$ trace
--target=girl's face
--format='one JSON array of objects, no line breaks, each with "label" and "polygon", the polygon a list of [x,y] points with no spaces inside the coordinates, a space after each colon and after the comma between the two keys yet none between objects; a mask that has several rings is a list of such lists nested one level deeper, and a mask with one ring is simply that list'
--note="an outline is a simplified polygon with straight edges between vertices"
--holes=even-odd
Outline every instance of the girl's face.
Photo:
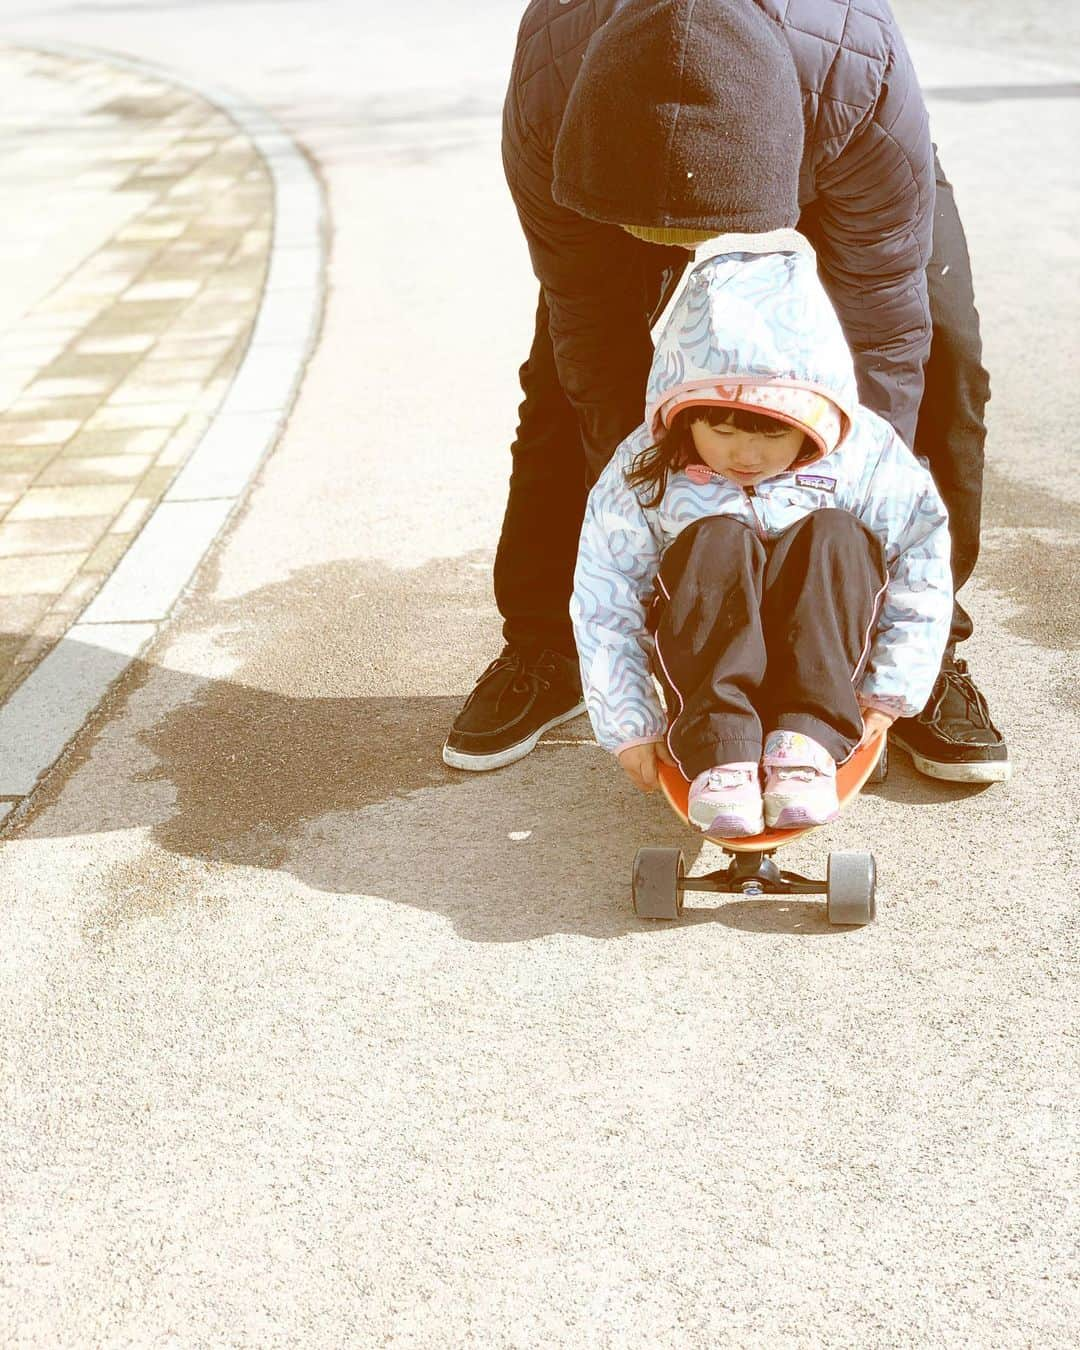
[{"label": "girl's face", "polygon": [[789,468],[797,457],[803,445],[804,433],[798,428],[777,422],[764,431],[748,432],[726,423],[714,426],[702,417],[691,423],[691,432],[694,446],[701,459],[707,466],[741,487],[752,486]]}]

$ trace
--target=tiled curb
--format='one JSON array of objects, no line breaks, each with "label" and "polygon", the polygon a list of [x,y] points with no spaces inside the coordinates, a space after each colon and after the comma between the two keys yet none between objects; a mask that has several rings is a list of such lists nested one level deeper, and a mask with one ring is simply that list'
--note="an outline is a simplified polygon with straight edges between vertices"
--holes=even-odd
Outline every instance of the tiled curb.
[{"label": "tiled curb", "polygon": [[113,684],[152,641],[247,490],[258,467],[277,440],[314,347],[324,299],[324,201],[320,183],[294,142],[265,112],[229,92],[141,61],[67,43],[25,44],[58,56],[95,61],[186,88],[226,114],[253,143],[273,181],[274,212],[269,268],[251,341],[228,391],[206,433],[107,581],[81,617],[0,708],[0,821],[11,814],[63,752]]},{"label": "tiled curb", "polygon": [[83,613],[195,449],[231,386],[253,332],[270,264],[274,186],[268,167],[251,140],[221,109],[187,89],[115,65],[0,43],[0,75],[10,104],[0,122],[0,256],[5,284],[0,289],[0,706]]}]

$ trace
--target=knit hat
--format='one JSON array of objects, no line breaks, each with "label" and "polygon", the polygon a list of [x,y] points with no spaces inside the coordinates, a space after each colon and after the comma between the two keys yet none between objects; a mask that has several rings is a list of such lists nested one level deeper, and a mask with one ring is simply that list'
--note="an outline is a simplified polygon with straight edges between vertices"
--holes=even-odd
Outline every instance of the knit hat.
[{"label": "knit hat", "polygon": [[715,234],[725,231],[761,232],[795,224],[798,218],[798,186],[803,144],[802,100],[793,58],[779,26],[751,0],[626,0],[590,39],[568,102],[555,146],[553,196],[558,203],[586,217],[614,224]]}]

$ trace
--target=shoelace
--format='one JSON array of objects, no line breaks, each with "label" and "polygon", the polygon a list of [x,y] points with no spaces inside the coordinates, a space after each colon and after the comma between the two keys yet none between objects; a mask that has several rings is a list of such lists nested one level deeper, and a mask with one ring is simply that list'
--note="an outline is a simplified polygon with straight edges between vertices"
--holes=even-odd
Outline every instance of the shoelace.
[{"label": "shoelace", "polygon": [[997,731],[991,719],[985,698],[974,684],[968,673],[968,669],[965,661],[959,659],[943,667],[939,680],[940,691],[935,702],[934,721],[938,720],[947,692],[951,689],[957,691],[965,702],[965,718],[976,726]]},{"label": "shoelace", "polygon": [[515,648],[503,653],[491,663],[477,682],[479,686],[495,673],[504,670],[513,671],[513,677],[500,693],[495,705],[496,711],[500,708],[503,698],[510,693],[526,694],[535,688],[549,689],[552,681],[540,671],[547,671],[551,677],[555,673],[553,664],[538,657],[529,662],[521,650]]}]

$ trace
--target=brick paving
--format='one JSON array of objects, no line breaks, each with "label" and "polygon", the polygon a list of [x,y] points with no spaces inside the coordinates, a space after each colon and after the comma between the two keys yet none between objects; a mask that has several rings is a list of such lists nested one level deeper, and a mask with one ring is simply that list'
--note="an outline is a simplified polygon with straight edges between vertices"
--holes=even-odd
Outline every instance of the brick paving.
[{"label": "brick paving", "polygon": [[255,148],[226,115],[198,96],[159,80],[94,61],[0,46],[6,110],[0,114],[0,188],[6,205],[0,224],[0,653],[0,700],[4,700],[86,608],[205,433],[244,355],[262,295],[271,243],[273,186]]}]

